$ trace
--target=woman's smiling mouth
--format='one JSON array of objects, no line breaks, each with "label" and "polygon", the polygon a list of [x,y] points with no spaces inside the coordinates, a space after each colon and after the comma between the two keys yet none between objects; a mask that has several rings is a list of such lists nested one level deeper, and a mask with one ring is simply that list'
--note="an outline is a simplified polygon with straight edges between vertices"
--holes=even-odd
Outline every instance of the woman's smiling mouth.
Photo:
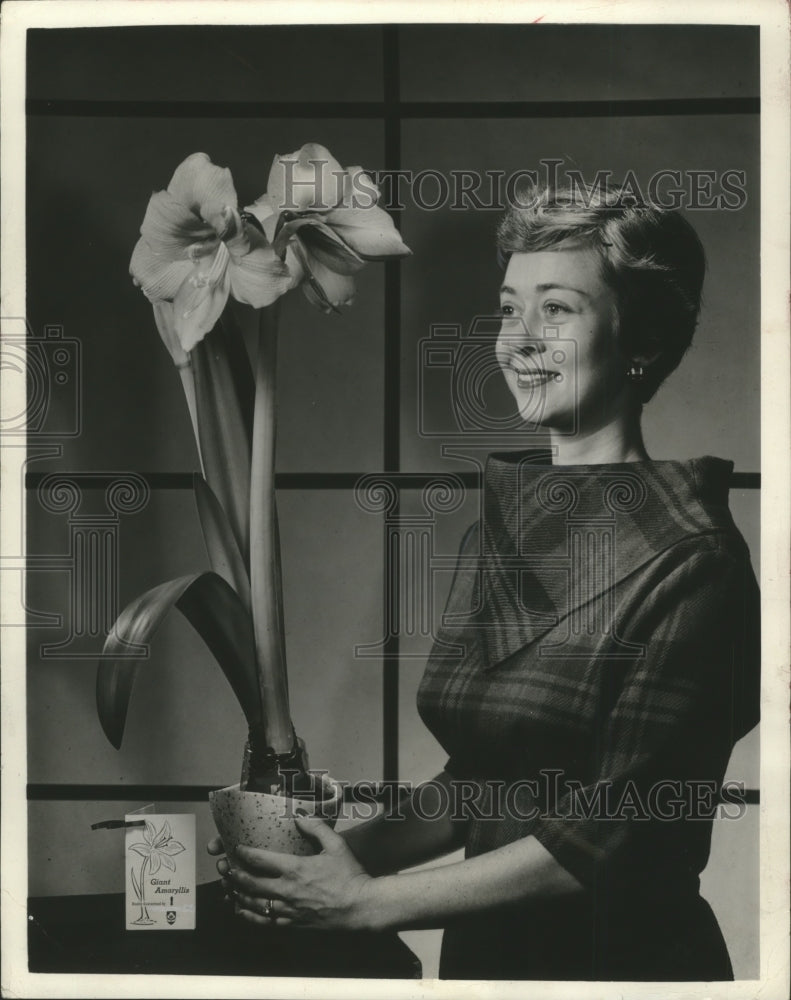
[{"label": "woman's smiling mouth", "polygon": [[559,373],[541,368],[530,368],[516,362],[509,362],[508,368],[516,374],[518,388],[534,388],[545,384],[551,381],[559,381],[561,377]]}]

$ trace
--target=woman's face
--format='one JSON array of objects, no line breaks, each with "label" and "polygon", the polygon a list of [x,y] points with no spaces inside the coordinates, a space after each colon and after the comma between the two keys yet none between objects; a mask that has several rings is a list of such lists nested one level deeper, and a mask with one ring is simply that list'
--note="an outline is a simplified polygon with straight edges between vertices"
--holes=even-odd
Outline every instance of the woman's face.
[{"label": "woman's face", "polygon": [[627,360],[618,348],[615,328],[616,294],[601,278],[599,261],[595,251],[585,248],[512,254],[500,292],[502,322],[496,348],[497,357],[510,390],[525,421],[565,432],[605,425],[624,413],[628,400]]}]

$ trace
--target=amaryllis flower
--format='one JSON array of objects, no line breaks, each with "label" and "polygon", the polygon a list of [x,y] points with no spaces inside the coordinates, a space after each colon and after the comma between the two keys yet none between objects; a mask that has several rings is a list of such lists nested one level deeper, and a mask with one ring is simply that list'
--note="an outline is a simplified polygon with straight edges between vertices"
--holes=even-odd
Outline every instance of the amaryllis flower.
[{"label": "amaryllis flower", "polygon": [[182,350],[188,352],[214,327],[231,295],[240,302],[259,308],[270,304],[296,283],[298,276],[291,275],[282,259],[255,226],[244,223],[238,211],[236,193],[229,169],[215,166],[205,153],[193,153],[178,166],[167,189],[156,193],[150,199],[130,265],[130,273],[152,302],[173,301],[173,329]]},{"label": "amaryllis flower", "polygon": [[155,827],[150,821],[145,820],[144,841],[129,845],[128,849],[149,860],[149,874],[154,876],[163,866],[172,871],[177,869],[172,857],[184,851],[186,846],[172,838],[171,828],[166,820],[158,833]]},{"label": "amaryllis flower", "polygon": [[355,291],[354,275],[367,261],[407,255],[412,251],[403,243],[389,215],[377,205],[379,193],[372,180],[360,166],[344,169],[326,148],[309,142],[293,153],[275,157],[270,171],[266,193],[245,210],[257,218],[277,253],[283,257],[290,271],[301,280],[304,293],[313,304],[326,311],[351,302]]}]

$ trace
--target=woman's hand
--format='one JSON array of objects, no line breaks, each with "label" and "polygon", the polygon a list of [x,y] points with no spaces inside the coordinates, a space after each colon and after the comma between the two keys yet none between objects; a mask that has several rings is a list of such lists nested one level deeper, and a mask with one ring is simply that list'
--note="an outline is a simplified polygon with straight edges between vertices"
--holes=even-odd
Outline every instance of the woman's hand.
[{"label": "woman's hand", "polygon": [[[258,924],[339,930],[374,929],[375,909],[371,902],[373,879],[366,873],[342,838],[321,819],[296,816],[295,820],[302,834],[313,838],[322,849],[320,854],[306,857],[294,856],[240,845],[235,852],[235,868],[223,857],[217,863],[217,869],[223,877],[222,884],[235,904],[236,913],[247,921]],[[209,854],[219,854],[223,849],[218,838],[208,844]]]}]

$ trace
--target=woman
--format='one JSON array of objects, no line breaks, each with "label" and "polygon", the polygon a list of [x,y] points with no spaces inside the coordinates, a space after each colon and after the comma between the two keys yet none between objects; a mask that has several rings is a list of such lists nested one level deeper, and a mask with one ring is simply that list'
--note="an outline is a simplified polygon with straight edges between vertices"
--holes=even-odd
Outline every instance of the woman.
[{"label": "woman", "polygon": [[[334,928],[445,927],[440,976],[461,979],[719,980],[733,978],[727,951],[712,911],[698,893],[722,781],[733,744],[758,721],[758,594],[746,547],[726,508],[731,463],[711,458],[682,462],[649,460],[640,432],[641,410],[688,348],[697,322],[705,264],[699,238],[680,215],[627,201],[616,190],[543,192],[507,212],[497,236],[505,264],[497,356],[521,415],[550,434],[551,461],[535,453],[491,456],[486,469],[482,517],[465,535],[441,633],[428,662],[417,700],[422,718],[451,757],[431,786],[416,791],[400,820],[378,817],[338,835],[314,819],[299,822],[324,850],[314,858],[294,859],[245,848],[233,873],[224,858],[217,865],[242,917],[252,922]],[[462,846],[464,861],[404,874],[392,874]]]}]

